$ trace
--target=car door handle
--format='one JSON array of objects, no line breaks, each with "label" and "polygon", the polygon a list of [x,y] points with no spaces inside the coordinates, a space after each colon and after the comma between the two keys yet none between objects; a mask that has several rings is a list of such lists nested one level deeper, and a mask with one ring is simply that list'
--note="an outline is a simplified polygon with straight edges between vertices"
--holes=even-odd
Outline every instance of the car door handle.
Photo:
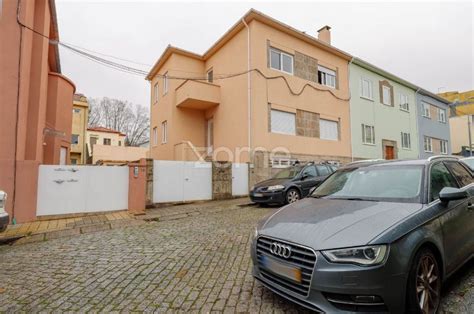
[{"label": "car door handle", "polygon": [[474,210],[474,204],[470,203],[468,203],[467,209],[471,211]]}]

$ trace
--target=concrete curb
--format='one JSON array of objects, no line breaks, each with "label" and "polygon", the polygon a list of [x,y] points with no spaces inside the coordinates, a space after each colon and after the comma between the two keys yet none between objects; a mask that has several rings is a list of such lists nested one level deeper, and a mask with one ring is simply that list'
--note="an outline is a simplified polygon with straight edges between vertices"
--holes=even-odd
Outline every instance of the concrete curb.
[{"label": "concrete curb", "polygon": [[24,236],[12,242],[13,245],[19,245],[29,243],[40,242],[55,239],[74,236],[91,233],[109,230],[122,228],[132,226],[140,225],[146,223],[145,221],[141,220],[117,220],[113,221],[93,224],[87,225],[79,226],[72,228],[65,229],[33,234]]}]

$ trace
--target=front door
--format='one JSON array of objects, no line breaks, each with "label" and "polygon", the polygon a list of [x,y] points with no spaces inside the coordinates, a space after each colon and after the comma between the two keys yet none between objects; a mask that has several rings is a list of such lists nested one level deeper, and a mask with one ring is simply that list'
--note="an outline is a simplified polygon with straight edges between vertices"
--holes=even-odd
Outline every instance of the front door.
[{"label": "front door", "polygon": [[59,164],[62,165],[66,165],[67,159],[67,148],[65,147],[60,147],[60,155]]},{"label": "front door", "polygon": [[395,159],[394,147],[392,146],[387,145],[386,147],[385,145],[385,153],[384,151],[385,159],[388,160]]},{"label": "front door", "polygon": [[213,150],[213,119],[209,119],[208,121],[207,119],[206,134],[206,138],[207,154],[210,155],[212,154]]}]

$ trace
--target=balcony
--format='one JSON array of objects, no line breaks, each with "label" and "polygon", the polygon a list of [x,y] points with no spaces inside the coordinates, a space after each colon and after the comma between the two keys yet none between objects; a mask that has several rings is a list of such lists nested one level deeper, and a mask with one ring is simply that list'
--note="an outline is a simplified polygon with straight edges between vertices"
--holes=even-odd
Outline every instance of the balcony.
[{"label": "balcony", "polygon": [[219,105],[220,101],[220,86],[210,83],[198,81],[193,81],[187,80],[179,86],[176,90],[176,106],[182,108],[186,108],[202,110],[206,110],[212,107]]}]

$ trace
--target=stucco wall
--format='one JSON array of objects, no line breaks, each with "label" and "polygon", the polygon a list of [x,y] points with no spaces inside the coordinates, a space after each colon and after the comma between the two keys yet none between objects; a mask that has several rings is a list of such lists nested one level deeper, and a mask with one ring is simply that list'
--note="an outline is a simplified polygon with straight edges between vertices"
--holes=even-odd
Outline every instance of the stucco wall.
[{"label": "stucco wall", "polygon": [[[382,140],[396,141],[397,158],[402,159],[418,158],[419,150],[419,139],[417,131],[417,110],[414,90],[399,84],[373,72],[352,63],[350,66],[350,81],[351,99],[350,103],[351,117],[352,143],[352,152],[355,159],[362,158],[375,159],[384,158]],[[389,106],[380,103],[379,81],[388,80],[393,87],[394,95],[394,106]],[[374,126],[375,132],[375,145],[364,144],[362,140],[362,124]],[[373,100],[369,100],[361,97],[361,76],[372,81],[373,93]],[[410,133],[411,145],[411,149],[405,149],[401,147],[401,132]],[[400,109],[400,93],[404,93],[408,96],[409,106],[409,113]]]},{"label": "stucco wall", "polygon": [[94,164],[98,161],[137,161],[146,157],[148,149],[140,147],[120,146],[116,146],[102,145],[96,144],[93,148],[93,159],[92,163]]},{"label": "stucco wall", "polygon": [[[450,135],[451,143],[450,147],[452,152],[453,153],[457,154],[461,152],[463,146],[469,147],[469,143],[468,120],[468,116],[464,115],[465,116],[457,116],[449,118],[450,130]],[[471,120],[471,139],[474,144],[474,127]]]},{"label": "stucco wall", "polygon": [[[436,154],[436,150],[432,153],[424,152],[424,135],[436,139],[448,141],[448,154],[451,154],[450,128],[449,125],[450,121],[448,117],[449,115],[449,109],[447,105],[427,95],[416,93],[417,105],[417,115],[419,131],[419,142],[420,146],[419,151],[419,158],[427,158]],[[446,110],[446,123],[439,122],[437,110],[432,110],[431,114],[431,118],[427,118],[422,115],[423,102],[427,103],[434,107],[440,108]]]}]

